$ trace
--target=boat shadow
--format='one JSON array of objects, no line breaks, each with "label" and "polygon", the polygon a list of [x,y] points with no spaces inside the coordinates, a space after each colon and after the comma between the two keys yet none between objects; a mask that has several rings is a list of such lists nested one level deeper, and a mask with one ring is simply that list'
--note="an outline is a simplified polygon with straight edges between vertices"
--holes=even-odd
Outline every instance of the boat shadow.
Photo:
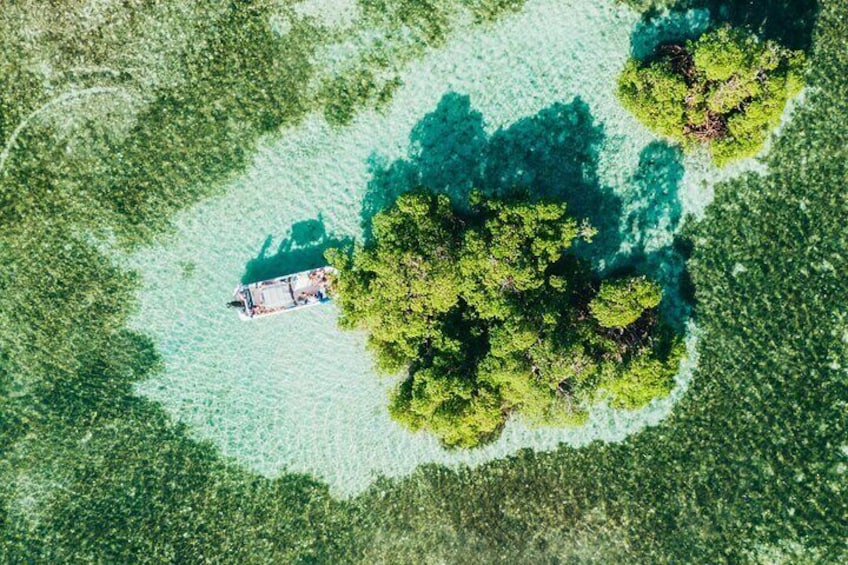
[{"label": "boat shadow", "polygon": [[268,235],[254,258],[247,262],[241,280],[241,284],[248,284],[292,273],[313,269],[326,265],[324,253],[327,249],[335,247],[343,248],[352,244],[351,237],[338,237],[328,234],[323,220],[319,214],[318,218],[300,221],[293,224],[286,235],[272,252],[272,248],[275,237],[272,233]]}]

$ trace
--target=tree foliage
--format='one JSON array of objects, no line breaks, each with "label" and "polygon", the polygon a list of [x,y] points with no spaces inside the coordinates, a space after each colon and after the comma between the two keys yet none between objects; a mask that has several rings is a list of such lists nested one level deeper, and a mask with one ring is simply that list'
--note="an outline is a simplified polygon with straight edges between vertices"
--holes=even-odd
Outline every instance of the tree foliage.
[{"label": "tree foliage", "polygon": [[788,50],[772,40],[762,40],[743,29],[724,26],[681,44],[658,45],[654,59],[645,62],[630,58],[618,79],[618,95],[622,104],[656,133],[682,142],[687,149],[707,143],[717,164],[722,165],[732,160],[755,155],[762,147],[770,131],[777,126],[787,101],[798,93],[802,86],[803,52]]},{"label": "tree foliage", "polygon": [[[645,311],[655,308],[660,300],[659,287],[643,278],[602,283],[600,298],[592,299],[597,281],[585,262],[565,254],[576,239],[590,240],[594,230],[567,215],[564,204],[510,200],[476,201],[470,212],[457,212],[447,196],[415,192],[400,197],[393,208],[375,215],[372,241],[349,252],[331,249],[327,258],[340,270],[335,285],[343,327],[365,329],[379,368],[387,372],[407,371],[407,376],[394,393],[389,409],[392,416],[412,430],[428,430],[450,447],[472,447],[496,438],[510,413],[517,412],[534,424],[565,425],[584,422],[589,405],[608,395],[617,406],[633,409],[669,392],[682,349],[673,346],[680,338],[659,329],[655,316],[633,325]],[[614,318],[614,324],[598,323],[588,312],[597,301],[609,312],[598,319]]]},{"label": "tree foliage", "polygon": [[589,304],[589,308],[595,318],[601,326],[608,328],[622,328],[636,322],[644,312],[659,305],[662,297],[660,287],[644,277],[603,282],[598,293]]}]

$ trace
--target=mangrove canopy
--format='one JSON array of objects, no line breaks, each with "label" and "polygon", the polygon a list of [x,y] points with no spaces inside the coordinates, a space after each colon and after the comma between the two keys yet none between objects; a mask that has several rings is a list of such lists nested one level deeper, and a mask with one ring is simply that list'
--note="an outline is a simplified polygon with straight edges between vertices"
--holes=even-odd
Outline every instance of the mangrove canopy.
[{"label": "mangrove canopy", "polygon": [[328,258],[339,271],[334,286],[343,327],[365,329],[379,369],[388,373],[406,372],[406,377],[394,392],[389,409],[392,417],[412,430],[428,430],[449,447],[472,447],[496,438],[510,414],[516,413],[536,425],[576,425],[585,421],[589,407],[602,399],[617,407],[635,409],[670,391],[683,349],[680,338],[659,322],[656,309],[662,295],[658,286],[644,277],[600,281],[585,261],[567,253],[575,240],[591,241],[594,230],[569,216],[562,203],[474,199],[471,210],[458,211],[447,196],[418,192],[402,195],[393,207],[374,216],[373,237],[367,244],[328,252]]},{"label": "mangrove canopy", "polygon": [[743,29],[725,26],[706,33],[693,41],[658,45],[653,57],[646,62],[633,58],[628,61],[618,80],[618,96],[624,106],[657,134],[679,141],[687,149],[706,144],[717,164],[722,165],[732,160],[755,155],[761,149],[768,135],[779,123],[787,101],[801,90],[804,57],[802,52],[788,50],[774,41],[763,40]]}]

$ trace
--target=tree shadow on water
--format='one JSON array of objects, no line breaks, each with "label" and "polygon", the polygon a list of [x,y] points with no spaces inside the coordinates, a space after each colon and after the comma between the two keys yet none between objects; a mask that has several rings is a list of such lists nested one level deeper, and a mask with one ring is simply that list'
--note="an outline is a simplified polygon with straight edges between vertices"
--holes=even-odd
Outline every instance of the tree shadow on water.
[{"label": "tree shadow on water", "polygon": [[633,195],[629,202],[629,212],[622,226],[626,239],[638,245],[645,246],[650,238],[659,232],[674,233],[679,226],[682,216],[682,206],[678,196],[679,188],[684,176],[683,157],[681,149],[662,141],[653,141],[640,152],[638,168],[630,180],[629,185]]},{"label": "tree shadow on water", "polygon": [[485,162],[485,153],[488,142],[482,114],[471,107],[469,96],[450,92],[443,96],[434,112],[426,115],[413,129],[410,136],[410,158],[418,170],[420,185],[448,194],[459,199],[459,204],[465,203],[471,190],[480,185],[482,169]]},{"label": "tree shadow on water", "polygon": [[695,39],[710,28],[712,24],[710,13],[707,9],[689,9],[685,10],[667,12],[648,16],[637,22],[631,33],[631,56],[641,60],[651,59],[658,45],[669,43],[683,43],[688,40]]},{"label": "tree shadow on water", "polygon": [[622,240],[629,251],[617,256],[609,271],[612,275],[643,274],[658,282],[663,287],[663,301],[660,307],[664,317],[677,331],[682,331],[686,320],[691,317],[694,295],[686,266],[691,250],[690,242],[677,235],[682,219],[682,207],[679,197],[679,189],[684,175],[683,156],[680,148],[661,141],[655,141],[646,146],[640,153],[638,168],[629,180],[632,197],[628,202],[628,210],[622,222]]},{"label": "tree shadow on water", "polygon": [[568,104],[556,103],[493,134],[487,147],[483,189],[502,197],[508,197],[526,191],[532,196],[566,203],[569,213],[579,219],[586,219],[599,232],[590,246],[579,244],[574,248],[577,254],[606,260],[616,253],[620,246],[619,221],[621,214],[621,200],[610,188],[600,185],[598,177],[598,163],[599,151],[605,137],[603,127],[595,122],[588,105],[578,97]]},{"label": "tree shadow on water", "polygon": [[637,169],[628,182],[626,202],[599,181],[598,158],[605,136],[603,126],[595,121],[587,104],[578,97],[566,104],[556,103],[487,136],[482,115],[472,108],[468,96],[451,92],[443,96],[435,110],[423,117],[411,132],[409,157],[391,162],[376,153],[368,159],[371,176],[362,205],[363,232],[367,242],[371,237],[371,221],[376,214],[392,205],[401,194],[419,188],[447,195],[459,209],[467,209],[470,192],[478,188],[485,196],[507,198],[526,194],[532,199],[544,199],[566,203],[569,213],[578,219],[586,219],[599,231],[590,244],[578,242],[572,249],[577,256],[590,260],[598,271],[608,274],[640,273],[660,282],[667,294],[662,307],[671,319],[682,324],[691,312],[689,294],[685,287],[685,262],[688,257],[672,244],[682,219],[682,210],[678,194],[684,171],[680,149],[663,142],[652,142],[641,151]]},{"label": "tree shadow on water", "polygon": [[371,220],[375,214],[392,205],[399,195],[419,187],[448,195],[459,209],[467,208],[470,192],[475,188],[490,196],[509,197],[523,192],[534,198],[565,202],[574,217],[588,219],[600,234],[592,245],[591,254],[595,257],[614,254],[619,247],[618,224],[621,213],[621,202],[610,189],[599,184],[597,172],[599,151],[604,139],[603,127],[595,122],[586,103],[578,98],[567,104],[557,103],[494,133],[490,138],[485,133],[483,116],[472,108],[468,96],[451,92],[444,95],[434,111],[425,116],[411,131],[409,157],[389,163],[379,155],[372,155],[368,162],[372,178],[368,185],[362,208],[363,228],[366,240],[371,238]]},{"label": "tree shadow on water", "polygon": [[371,154],[368,163],[372,179],[368,184],[362,207],[362,222],[365,239],[369,240],[371,236],[371,221],[374,215],[387,208],[391,207],[400,195],[419,187],[424,187],[434,192],[448,195],[455,206],[466,209],[472,188],[481,188],[482,170],[485,160],[484,153],[488,142],[481,113],[472,109],[467,95],[450,92],[442,97],[435,110],[422,118],[414,127],[410,135],[409,157],[390,163],[380,154]]},{"label": "tree shadow on water", "polygon": [[349,237],[341,238],[330,236],[320,215],[317,219],[304,220],[293,224],[287,237],[283,238],[273,253],[269,254],[274,238],[272,234],[267,236],[256,257],[248,261],[241,279],[243,285],[291,273],[315,268],[325,265],[324,252],[331,247],[344,247],[352,243]]},{"label": "tree shadow on water", "polygon": [[819,9],[818,0],[681,0],[665,3],[671,12],[648,11],[634,29],[631,38],[633,56],[642,59],[649,55],[658,43],[680,41],[696,37],[708,28],[718,25],[727,24],[737,27],[746,27],[766,39],[772,39],[791,49],[809,50],[812,38],[812,31]]}]

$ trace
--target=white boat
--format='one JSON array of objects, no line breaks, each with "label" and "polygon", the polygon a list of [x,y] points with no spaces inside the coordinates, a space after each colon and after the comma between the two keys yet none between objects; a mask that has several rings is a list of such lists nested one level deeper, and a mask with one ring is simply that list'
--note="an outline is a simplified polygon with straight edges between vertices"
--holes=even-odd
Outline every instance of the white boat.
[{"label": "white boat", "polygon": [[285,312],[289,312],[325,303],[331,300],[328,290],[331,275],[337,271],[333,268],[328,266],[252,283],[238,285],[235,289],[232,302],[228,305],[237,309],[241,320],[249,320]]}]

